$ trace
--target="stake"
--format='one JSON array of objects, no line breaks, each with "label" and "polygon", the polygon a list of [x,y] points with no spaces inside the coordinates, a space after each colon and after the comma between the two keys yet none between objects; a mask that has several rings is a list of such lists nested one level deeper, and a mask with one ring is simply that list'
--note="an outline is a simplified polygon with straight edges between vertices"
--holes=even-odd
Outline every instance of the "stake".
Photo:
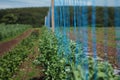
[{"label": "stake", "polygon": [[54,33],[54,0],[51,0],[52,10],[52,30]]}]

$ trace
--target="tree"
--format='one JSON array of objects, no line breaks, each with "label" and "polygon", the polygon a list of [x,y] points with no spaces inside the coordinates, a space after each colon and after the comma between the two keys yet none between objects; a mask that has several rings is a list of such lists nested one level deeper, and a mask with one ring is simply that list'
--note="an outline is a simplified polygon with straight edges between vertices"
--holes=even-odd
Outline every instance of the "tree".
[{"label": "tree", "polygon": [[16,17],[14,14],[6,14],[8,15],[4,15],[1,21],[6,24],[12,24],[16,23],[17,19],[17,15]]}]

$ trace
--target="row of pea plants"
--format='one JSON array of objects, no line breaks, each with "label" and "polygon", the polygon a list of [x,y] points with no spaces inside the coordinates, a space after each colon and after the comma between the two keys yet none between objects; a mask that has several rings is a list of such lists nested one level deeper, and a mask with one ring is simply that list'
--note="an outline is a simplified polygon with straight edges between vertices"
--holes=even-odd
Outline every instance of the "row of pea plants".
[{"label": "row of pea plants", "polygon": [[31,28],[31,26],[29,25],[15,24],[14,25],[10,24],[11,25],[0,24],[0,41],[6,40],[6,39],[14,37],[18,35],[23,32],[29,28]]},{"label": "row of pea plants", "polygon": [[25,39],[13,49],[12,50],[1,57],[0,58],[0,80],[12,80],[13,75],[19,70],[19,66],[21,65],[31,52],[33,52],[34,41],[36,40],[36,34],[33,32],[29,37]]},{"label": "row of pea plants", "polygon": [[[113,74],[113,69],[111,65],[107,62],[102,62],[98,60],[97,61],[96,65],[95,62],[94,58],[89,56],[85,56],[83,50],[81,43],[79,43],[79,47],[77,47],[77,55],[76,52],[76,46],[78,46],[78,42],[77,45],[74,41],[68,40],[66,44],[64,41],[64,36],[60,34],[60,35],[56,37],[56,35],[46,28],[43,28],[41,36],[39,42],[40,43],[39,46],[40,54],[34,62],[34,64],[41,66],[44,68],[43,71],[45,75],[45,80],[78,80],[86,80],[85,73],[86,75],[85,68],[86,63],[88,66],[87,77],[88,75],[88,80],[119,80],[119,78],[120,76],[117,76]],[[65,47],[67,47],[70,49],[66,49],[69,51],[65,51]],[[70,53],[65,53],[68,52]]]}]

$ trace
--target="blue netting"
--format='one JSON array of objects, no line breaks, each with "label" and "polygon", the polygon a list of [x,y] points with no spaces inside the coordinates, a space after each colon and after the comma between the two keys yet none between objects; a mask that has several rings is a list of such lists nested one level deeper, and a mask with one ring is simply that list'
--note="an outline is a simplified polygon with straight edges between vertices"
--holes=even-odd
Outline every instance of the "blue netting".
[{"label": "blue netting", "polygon": [[119,4],[119,0],[115,0],[115,6],[116,4],[115,11],[115,25],[116,39],[116,44],[117,42],[116,46],[117,50],[117,55],[116,53],[118,65],[120,68],[120,8],[118,2]]},{"label": "blue netting", "polygon": [[[66,64],[74,62],[74,64],[75,68],[77,69],[79,65],[81,65],[81,67],[79,67],[83,69],[81,74],[83,75],[83,80],[89,80],[89,71],[90,73],[89,66],[89,48],[90,48],[88,44],[89,42],[88,38],[90,35],[89,30],[91,33],[92,52],[92,56],[94,63],[93,67],[94,73],[94,80],[97,80],[98,78],[98,61],[97,42],[97,28],[96,30],[97,25],[96,14],[97,16],[96,7],[96,0],[90,0],[91,3],[91,21],[89,24],[88,6],[88,2],[89,0],[54,0],[54,10],[55,34],[58,40],[60,39],[61,41],[58,42],[59,47],[58,54],[60,57],[64,57],[66,60]],[[104,70],[106,73],[106,75],[110,75],[106,72],[108,72],[107,67],[109,66],[108,63],[108,43],[109,37],[108,39],[109,33],[108,35],[109,19],[110,15],[109,14],[108,5],[108,0],[104,0],[103,3],[104,7],[103,5],[103,26],[100,27],[104,27],[103,36],[103,44],[104,42],[103,49],[104,61],[106,62],[104,65]],[[117,59],[117,64],[120,68],[120,7],[118,7],[119,0],[115,0],[115,3],[116,7],[114,7],[115,13],[114,19],[116,36],[116,47],[117,51],[116,55]],[[48,11],[48,16],[46,16],[45,21],[45,25],[49,27],[51,26],[51,7],[49,13]],[[72,36],[73,40],[71,41],[75,42],[75,46],[74,61],[72,60],[70,55],[73,55],[73,53],[70,46],[71,38],[70,36]],[[89,27],[90,25],[91,27],[91,28]],[[62,41],[61,39],[59,38],[62,38]]]}]

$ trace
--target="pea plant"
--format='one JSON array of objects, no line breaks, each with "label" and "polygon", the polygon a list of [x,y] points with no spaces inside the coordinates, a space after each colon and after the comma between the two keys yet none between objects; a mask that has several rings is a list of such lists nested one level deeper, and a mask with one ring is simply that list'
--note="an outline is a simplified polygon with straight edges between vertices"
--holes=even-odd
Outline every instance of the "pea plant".
[{"label": "pea plant", "polygon": [[40,43],[39,47],[40,53],[40,54],[36,60],[33,62],[38,65],[40,64],[43,68],[44,66],[44,71],[46,80],[59,80],[66,79],[66,74],[64,69],[65,63],[65,62],[64,58],[59,58],[59,56],[57,54],[58,49],[57,40],[54,34],[53,33],[43,29],[44,30],[39,41]]},{"label": "pea plant", "polygon": [[[40,53],[38,57],[33,62],[34,64],[42,66],[44,68],[43,71],[45,75],[45,80],[67,80],[65,79],[72,80],[85,80],[85,64],[88,64],[88,79],[91,80],[95,80],[93,79],[100,80],[119,80],[119,76],[114,75],[113,73],[114,71],[110,63],[106,62],[104,62],[97,60],[96,62],[98,63],[95,63],[94,58],[90,56],[85,56],[84,52],[83,54],[83,49],[81,43],[75,43],[74,41],[68,40],[67,45],[68,43],[69,53],[68,52],[66,57],[66,52],[64,51],[65,45],[63,40],[63,36],[61,35],[57,36],[49,30],[48,30],[45,28],[42,29],[43,32],[39,40],[39,51]],[[86,63],[87,62],[89,63]]]},{"label": "pea plant", "polygon": [[15,72],[19,70],[19,66],[20,66],[23,61],[24,63],[24,61],[27,57],[33,50],[33,48],[32,48],[34,44],[33,41],[35,40],[35,36],[33,35],[31,35],[31,36],[24,40],[19,44],[16,46],[18,47],[16,47],[1,57],[0,58],[0,80],[12,80],[12,76],[16,73]]}]

